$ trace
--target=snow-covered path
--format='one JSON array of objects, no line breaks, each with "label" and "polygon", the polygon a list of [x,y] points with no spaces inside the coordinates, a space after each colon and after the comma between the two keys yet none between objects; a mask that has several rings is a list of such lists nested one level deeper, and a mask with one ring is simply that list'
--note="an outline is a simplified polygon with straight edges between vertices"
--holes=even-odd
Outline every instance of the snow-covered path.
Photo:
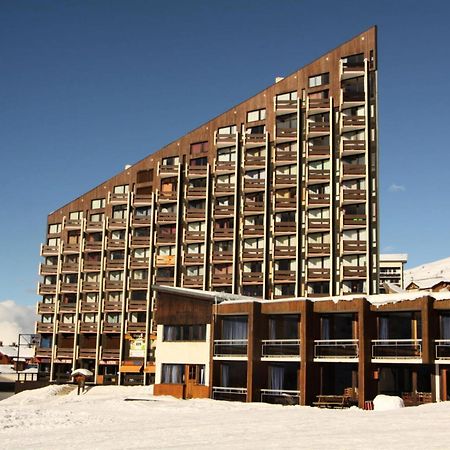
[{"label": "snow-covered path", "polygon": [[[64,395],[58,395],[59,387],[54,386],[34,391],[28,391],[0,402],[0,449],[139,449],[178,448],[188,449],[233,448],[276,448],[391,449],[404,448],[413,449],[450,448],[450,402],[390,411],[328,410],[306,407],[287,407],[255,403],[249,404],[200,400],[182,401],[164,397],[152,397],[150,388],[138,387],[96,387],[83,396],[76,396],[74,392]],[[138,398],[145,401],[125,401],[125,398]]]}]

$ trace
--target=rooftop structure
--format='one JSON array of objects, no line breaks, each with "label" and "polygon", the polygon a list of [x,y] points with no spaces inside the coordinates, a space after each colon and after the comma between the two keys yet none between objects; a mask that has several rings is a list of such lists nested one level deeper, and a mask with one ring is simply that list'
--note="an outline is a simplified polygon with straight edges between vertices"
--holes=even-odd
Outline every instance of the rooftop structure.
[{"label": "rooftop structure", "polygon": [[380,254],[379,261],[379,283],[380,281],[379,291],[383,293],[387,292],[393,288],[392,285],[396,286],[402,290],[404,289],[404,266],[407,262],[408,256],[407,254]]}]

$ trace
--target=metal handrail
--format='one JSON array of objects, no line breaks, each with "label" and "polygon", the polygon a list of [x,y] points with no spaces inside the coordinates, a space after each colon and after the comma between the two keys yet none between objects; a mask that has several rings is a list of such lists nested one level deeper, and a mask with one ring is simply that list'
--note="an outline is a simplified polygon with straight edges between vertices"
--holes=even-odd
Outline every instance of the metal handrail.
[{"label": "metal handrail", "polygon": [[[359,358],[359,339],[322,339],[320,340],[314,340],[314,358]],[[341,354],[325,355],[319,355],[317,349],[325,347],[332,347],[339,348],[337,347],[350,348],[348,349],[354,348],[354,354],[350,355]]]},{"label": "metal handrail", "polygon": [[[422,358],[422,339],[377,339],[372,341],[372,359],[395,358],[400,358],[404,359],[413,358]],[[383,347],[381,346],[394,348],[395,347],[403,348],[406,347],[417,347],[417,355],[399,355],[375,356],[374,351],[377,347]]]},{"label": "metal handrail", "polygon": [[[442,360],[446,360],[450,359],[450,339],[438,339],[436,340],[435,341],[435,359]],[[447,356],[442,356],[438,355],[438,349],[443,347],[449,349],[449,355]]]},{"label": "metal handrail", "polygon": [[[300,339],[274,339],[270,340],[261,340],[262,348],[262,354],[261,352],[262,357],[294,357],[300,355],[300,349],[299,347],[300,343]],[[289,354],[272,354],[267,352],[267,346],[274,346],[282,348],[283,346],[288,347],[298,347],[298,351],[295,355]]]},{"label": "metal handrail", "polygon": [[[247,356],[247,351],[248,339],[237,339],[235,340],[214,340],[214,356],[241,357]],[[245,347],[245,351],[238,353],[234,353],[228,352],[226,353],[217,351],[217,347],[222,345],[227,346],[231,348],[236,347]]]}]

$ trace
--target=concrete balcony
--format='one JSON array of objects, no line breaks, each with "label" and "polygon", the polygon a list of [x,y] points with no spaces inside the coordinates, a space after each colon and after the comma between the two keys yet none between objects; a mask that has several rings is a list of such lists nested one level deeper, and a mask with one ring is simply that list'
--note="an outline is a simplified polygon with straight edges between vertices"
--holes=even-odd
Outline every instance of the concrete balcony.
[{"label": "concrete balcony", "polygon": [[325,340],[314,340],[314,360],[354,360],[359,358],[359,341],[356,339],[340,339],[336,340],[329,339]]},{"label": "concrete balcony", "polygon": [[264,249],[262,248],[244,248],[242,251],[242,258],[245,260],[259,260],[263,258],[264,256]]},{"label": "concrete balcony", "polygon": [[40,275],[56,275],[58,271],[58,265],[52,265],[40,264],[39,271]]},{"label": "concrete balcony", "polygon": [[81,301],[81,311],[82,313],[89,312],[97,312],[99,307],[99,303],[97,302],[95,302]]},{"label": "concrete balcony", "polygon": [[261,357],[270,359],[287,358],[300,358],[300,339],[272,339],[270,340],[261,340]]},{"label": "concrete balcony", "polygon": [[67,219],[64,224],[64,228],[67,230],[79,230],[82,228],[83,220],[84,219]]},{"label": "concrete balcony", "polygon": [[307,159],[310,160],[317,160],[326,159],[330,158],[331,154],[329,145],[316,145],[312,146],[308,146],[307,153]]},{"label": "concrete balcony", "polygon": [[311,206],[316,207],[325,207],[329,206],[330,202],[330,196],[331,195],[322,193],[308,192],[308,206],[311,207]]},{"label": "concrete balcony", "polygon": [[255,236],[260,237],[264,236],[264,232],[265,228],[264,225],[261,225],[249,224],[247,225],[243,225],[243,236],[246,237],[253,237]]},{"label": "concrete balcony", "polygon": [[344,229],[360,228],[365,227],[367,223],[366,216],[365,214],[348,214],[344,215],[343,220]]},{"label": "concrete balcony", "polygon": [[100,287],[100,282],[96,281],[82,281],[82,291],[85,292],[94,292],[99,291]]},{"label": "concrete balcony", "polygon": [[297,247],[295,246],[284,246],[276,245],[274,249],[274,256],[277,258],[295,258],[297,254]]},{"label": "concrete balcony", "polygon": [[297,129],[295,128],[280,128],[278,127],[276,131],[276,141],[279,142],[284,142],[293,141],[297,140]]},{"label": "concrete balcony", "polygon": [[129,288],[131,289],[140,290],[144,290],[148,288],[148,283],[149,283],[148,279],[130,279],[129,282]]},{"label": "concrete balcony", "polygon": [[362,189],[344,189],[343,192],[343,203],[346,204],[353,204],[365,202],[366,198],[366,190]]},{"label": "concrete balcony", "polygon": [[233,281],[233,277],[232,274],[228,273],[223,273],[221,274],[213,274],[212,277],[212,284],[216,286],[223,285],[231,285]]},{"label": "concrete balcony", "polygon": [[104,305],[104,311],[107,312],[118,312],[122,311],[123,304],[121,301],[117,301],[105,300]]},{"label": "concrete balcony", "polygon": [[201,287],[203,286],[204,276],[202,275],[184,275],[183,278],[183,286],[186,287]]},{"label": "concrete balcony", "polygon": [[264,281],[262,272],[242,272],[242,282],[245,284],[262,284]]},{"label": "concrete balcony", "polygon": [[190,265],[200,265],[204,263],[205,254],[203,253],[185,253],[184,258],[184,263]]},{"label": "concrete balcony", "polygon": [[235,183],[216,183],[214,191],[214,195],[216,196],[233,194],[235,191]]},{"label": "concrete balcony", "polygon": [[216,133],[215,138],[215,144],[217,148],[230,147],[237,145],[237,135],[236,133],[230,134],[222,134]]},{"label": "concrete balcony", "polygon": [[192,230],[186,230],[185,235],[185,240],[188,242],[193,242],[204,241],[205,239],[205,233],[204,231]]},{"label": "concrete balcony", "polygon": [[65,254],[78,254],[80,251],[80,244],[78,243],[74,244],[64,244],[63,246],[62,253]]},{"label": "concrete balcony", "polygon": [[216,160],[216,165],[215,172],[220,174],[223,173],[230,173],[235,172],[236,168],[236,164],[235,161],[224,161]]},{"label": "concrete balcony", "polygon": [[372,360],[380,360],[384,362],[389,362],[389,360],[394,360],[407,362],[407,360],[415,360],[421,363],[422,357],[422,339],[379,339],[377,340],[372,340]]}]

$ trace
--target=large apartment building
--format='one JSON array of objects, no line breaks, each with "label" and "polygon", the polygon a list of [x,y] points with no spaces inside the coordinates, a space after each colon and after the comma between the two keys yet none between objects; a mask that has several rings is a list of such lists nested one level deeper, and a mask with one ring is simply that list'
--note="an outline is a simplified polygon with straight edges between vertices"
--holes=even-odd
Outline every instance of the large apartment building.
[{"label": "large apartment building", "polygon": [[[376,28],[371,28],[290,75],[149,156],[49,215],[46,241],[42,246],[41,282],[37,290],[42,299],[38,305],[37,331],[41,336],[41,344],[37,351],[42,370],[53,380],[64,378],[75,367],[87,367],[95,373],[97,382],[150,383],[154,376],[153,354],[156,328],[153,318],[154,296],[152,285],[169,285],[236,294],[266,299],[376,293],[378,289],[377,172],[377,73]],[[137,359],[142,363],[139,370],[129,362]]]}]

